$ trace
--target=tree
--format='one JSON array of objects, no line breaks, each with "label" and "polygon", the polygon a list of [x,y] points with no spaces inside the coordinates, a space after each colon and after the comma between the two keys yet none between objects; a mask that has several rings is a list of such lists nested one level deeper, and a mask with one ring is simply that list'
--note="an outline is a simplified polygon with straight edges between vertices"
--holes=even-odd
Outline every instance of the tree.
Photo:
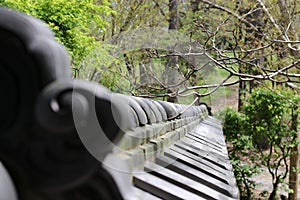
[{"label": "tree", "polygon": [[[170,56],[168,63],[167,63],[165,71],[166,75],[167,85],[176,85],[176,80],[178,76],[177,67],[176,67],[178,64],[178,56]],[[170,31],[175,30],[177,30],[179,27],[179,14],[178,5],[179,1],[177,0],[169,0],[169,17],[168,22],[169,20],[169,25],[168,27]],[[175,96],[172,96],[168,97],[167,101],[172,102],[174,103],[178,101],[177,96],[173,95]],[[173,88],[169,88],[167,92],[170,93],[170,92],[173,93],[176,89],[176,87],[171,87]],[[171,51],[170,53],[172,54],[173,52]]]},{"label": "tree", "polygon": [[0,5],[10,7],[34,16],[46,22],[48,25],[55,33],[56,38],[64,45],[65,45],[72,59],[74,67],[78,67],[81,60],[94,48],[97,37],[105,32],[108,25],[109,25],[105,18],[114,12],[110,9],[108,1],[104,0],[100,5],[94,3],[94,1],[86,0],[77,1],[75,0],[0,0]]},{"label": "tree", "polygon": [[[169,42],[169,46],[176,48],[176,52],[172,51],[166,52],[155,47],[155,41],[151,48],[144,49],[143,45],[153,42],[153,40],[141,42],[140,49],[128,50],[122,53],[123,58],[118,55],[116,60],[123,61],[128,71],[125,75],[123,70],[117,70],[122,77],[132,86],[123,91],[131,94],[152,97],[168,97],[193,95],[192,99],[207,96],[217,91],[222,87],[240,84],[240,105],[243,101],[243,98],[247,98],[253,88],[259,85],[266,85],[274,88],[278,85],[283,85],[299,90],[299,60],[295,53],[297,45],[297,18],[299,14],[296,11],[298,7],[295,0],[284,4],[272,4],[272,0],[264,1],[239,1],[235,3],[231,1],[203,0],[195,1],[178,1],[179,28],[170,35],[177,31],[185,41],[176,43],[172,40],[166,40],[165,43]],[[131,1],[120,1],[113,2],[111,8],[117,12],[108,19],[112,24],[112,30],[105,35],[104,42],[115,45],[118,38],[127,35],[127,39],[135,43],[131,38],[135,38],[144,30],[148,29],[157,30],[168,29],[169,24],[168,20],[172,13],[168,7],[169,0],[155,0],[144,2],[139,0]],[[152,80],[156,78],[147,66],[154,62],[166,66],[165,60],[176,56],[180,60],[176,68],[181,78],[174,84],[166,84],[165,79],[153,81],[149,84],[139,85],[140,74],[152,76]],[[217,66],[217,71],[222,73],[222,79],[209,84],[205,84],[203,71],[214,72]],[[284,17],[284,22],[289,22],[289,26],[279,26]],[[284,5],[289,15],[281,15]],[[288,29],[286,38],[283,34],[284,28]],[[115,86],[121,91],[123,86]],[[103,74],[99,67],[97,73]],[[133,74],[133,72],[142,72],[139,74]],[[115,64],[112,68],[119,68]],[[197,62],[201,59],[205,62]]]},{"label": "tree", "polygon": [[[261,89],[253,91],[249,97],[248,104],[245,105],[244,110],[247,117],[246,121],[247,127],[247,131],[251,136],[258,151],[257,160],[263,166],[267,167],[268,170],[272,177],[273,188],[269,196],[270,200],[276,199],[276,197],[279,186],[287,176],[289,171],[289,164],[287,159],[291,154],[292,148],[297,145],[296,134],[297,134],[290,125],[293,120],[291,114],[294,106],[294,102],[290,102],[283,96],[281,96],[267,89]],[[294,95],[292,94],[285,95],[290,97]]]},{"label": "tree", "polygon": [[272,183],[273,187],[271,191],[265,191],[261,194],[267,196],[269,200],[273,200],[277,198],[280,186],[287,177],[289,172],[292,173],[293,169],[289,166],[288,158],[294,155],[293,149],[298,148],[299,141],[297,137],[297,130],[295,130],[298,122],[296,118],[299,109],[297,105],[299,98],[292,92],[283,91],[279,94],[271,90],[264,88],[256,88],[249,96],[244,105],[241,113],[228,109],[222,114],[224,117],[224,134],[228,142],[230,142],[229,149],[229,156],[233,164],[242,199],[251,199],[255,184],[251,178],[256,173],[258,168],[266,167],[272,178]]},{"label": "tree", "polygon": [[251,135],[246,131],[246,118],[245,114],[236,111],[229,107],[225,107],[222,111],[218,113],[217,118],[222,119],[223,127],[223,132],[227,142],[228,150],[229,157],[233,166],[235,175],[240,193],[240,199],[253,199],[253,192],[257,183],[253,180],[253,176],[259,174],[259,167],[251,162],[255,159],[255,155],[253,155],[254,148]]},{"label": "tree", "polygon": [[294,137],[293,140],[298,141],[298,143],[292,148],[291,153],[290,159],[289,178],[289,187],[293,191],[289,193],[289,200],[294,200],[298,199],[298,194],[299,180],[298,175],[299,171],[299,140],[300,142],[299,133],[299,115],[300,109],[298,103],[299,105],[299,96],[295,96],[292,100],[293,100],[293,104],[291,108],[291,130],[295,132],[296,134],[292,137]]}]

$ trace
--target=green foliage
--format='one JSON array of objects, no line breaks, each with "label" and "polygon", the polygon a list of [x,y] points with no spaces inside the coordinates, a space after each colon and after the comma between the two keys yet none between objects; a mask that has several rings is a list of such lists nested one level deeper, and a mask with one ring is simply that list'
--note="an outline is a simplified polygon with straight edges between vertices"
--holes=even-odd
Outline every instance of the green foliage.
[{"label": "green foliage", "polygon": [[34,16],[46,22],[55,33],[56,37],[67,49],[72,58],[73,63],[76,67],[82,59],[93,49],[96,41],[96,37],[106,31],[106,27],[109,25],[105,18],[105,17],[114,12],[109,7],[108,1],[102,1],[101,5],[97,5],[93,0],[20,0],[0,0],[0,5],[10,7]]},{"label": "green foliage", "polygon": [[224,136],[226,137],[227,141],[233,142],[234,141],[238,138],[239,138],[238,135],[239,134],[243,132],[243,125],[245,120],[245,116],[241,113],[236,112],[236,111],[231,108],[228,107],[224,109],[219,115],[223,117],[224,122],[222,123],[224,124],[223,127]]},{"label": "green foliage", "polygon": [[[279,145],[287,141],[281,141],[293,135],[293,131],[290,129],[289,125],[291,122],[291,114],[293,109],[296,104],[293,100],[293,94],[285,91],[281,94],[271,91],[267,89],[256,89],[249,97],[248,101],[244,107],[244,111],[247,117],[247,124],[248,122],[247,131],[249,132],[257,139],[265,138],[265,142],[272,145]],[[263,146],[257,145],[258,148],[264,149]],[[278,89],[277,92],[281,92]]]},{"label": "green foliage", "polygon": [[228,107],[223,110],[217,114],[217,117],[223,121],[223,132],[227,142],[228,146],[229,153],[229,157],[233,166],[235,175],[240,192],[240,199],[251,199],[255,186],[255,182],[251,178],[255,175],[259,173],[259,168],[254,164],[250,162],[253,160],[253,152],[252,137],[245,131],[246,117],[243,113],[240,113]]},{"label": "green foliage", "polygon": [[272,177],[273,188],[269,196],[269,199],[275,199],[280,185],[286,177],[288,173],[288,166],[287,159],[291,154],[291,150],[298,142],[296,139],[296,132],[291,128],[292,120],[292,114],[296,104],[292,101],[294,94],[286,90],[280,93],[279,88],[276,92],[265,89],[257,89],[253,91],[244,107],[244,111],[246,116],[246,129],[249,135],[251,135],[253,142],[259,153],[256,160],[260,165],[267,168]]},{"label": "green foliage", "polygon": [[254,188],[255,184],[250,178],[257,173],[257,168],[267,168],[272,178],[273,190],[268,194],[270,199],[275,199],[279,188],[288,174],[288,158],[291,154],[291,150],[299,141],[296,140],[296,133],[293,127],[293,116],[299,112],[298,105],[299,97],[288,90],[282,91],[278,89],[276,92],[263,88],[258,88],[251,93],[243,108],[243,114],[228,108],[219,113],[219,117],[223,120],[223,126],[224,134],[229,145],[229,156],[232,162],[237,180],[241,193],[241,198],[250,199]]},{"label": "green foliage", "polygon": [[247,105],[245,105],[244,110],[248,118],[247,122],[249,123],[248,127],[248,131],[254,136],[255,143],[259,148],[263,149],[267,149],[272,142],[281,142],[281,139],[288,134],[287,131],[288,131],[287,126],[283,121],[285,112],[287,108],[287,102],[284,98],[280,96],[275,93],[265,89],[260,89],[254,91],[250,96]]}]

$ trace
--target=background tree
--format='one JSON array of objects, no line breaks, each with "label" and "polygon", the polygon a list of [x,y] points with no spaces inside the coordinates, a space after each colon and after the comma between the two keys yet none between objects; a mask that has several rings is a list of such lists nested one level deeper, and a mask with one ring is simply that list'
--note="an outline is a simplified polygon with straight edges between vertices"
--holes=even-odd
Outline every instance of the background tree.
[{"label": "background tree", "polygon": [[[239,85],[240,107],[243,101],[251,93],[252,89],[258,86],[269,87],[276,89],[277,85],[282,85],[299,90],[299,60],[296,55],[299,41],[298,36],[299,6],[295,0],[284,3],[271,0],[261,1],[256,0],[232,1],[205,0],[185,1],[177,1],[178,7],[179,25],[177,31],[180,35],[182,41],[164,38],[165,42],[176,48],[176,52],[159,49],[153,45],[149,47],[148,43],[155,43],[153,39],[141,41],[142,36],[138,39],[137,34],[146,34],[142,30],[169,30],[169,20],[172,15],[168,0],[137,1],[112,1],[111,6],[116,12],[108,18],[113,25],[110,33],[105,34],[104,42],[115,45],[120,45],[120,37],[122,41],[128,40],[132,43],[140,43],[140,48],[135,44],[136,49],[126,49],[122,54],[114,56],[118,60],[118,65],[112,64],[110,68],[114,74],[124,78],[128,84],[124,84],[124,88],[116,81],[114,88],[130,94],[142,96],[167,98],[173,96],[189,98],[192,103],[194,98],[205,100],[204,96],[208,96],[217,91],[224,86]],[[179,71],[176,76],[181,78],[172,84],[166,84],[164,78],[155,77],[154,74],[159,74],[158,70],[149,69],[152,63],[157,68],[164,68],[169,64],[164,61],[176,56],[179,60],[175,70]],[[222,74],[214,83],[206,80],[215,78],[208,77],[206,72]],[[145,81],[148,75],[152,81],[140,85],[142,76]],[[99,67],[95,72],[99,74],[106,74]],[[119,63],[125,64],[126,70],[119,65]],[[108,73],[104,79],[109,79]],[[136,41],[129,39],[134,37]],[[192,94],[192,98],[186,97]],[[175,34],[171,33],[172,39]],[[160,36],[156,34],[153,38]]]}]

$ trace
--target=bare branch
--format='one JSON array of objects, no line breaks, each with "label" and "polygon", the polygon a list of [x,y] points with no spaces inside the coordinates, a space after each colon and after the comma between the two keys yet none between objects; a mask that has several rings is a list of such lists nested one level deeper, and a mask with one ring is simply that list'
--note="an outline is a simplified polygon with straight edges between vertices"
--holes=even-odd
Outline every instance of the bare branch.
[{"label": "bare branch", "polygon": [[236,18],[242,22],[250,26],[253,30],[258,31],[258,29],[250,22],[245,19],[239,15],[237,13],[233,12],[227,8],[220,5],[219,5],[207,0],[201,0],[201,2],[205,3],[213,7],[214,8],[218,9],[227,13]]},{"label": "bare branch", "polygon": [[280,34],[281,32],[281,36],[286,43],[288,43],[288,47],[293,50],[295,51],[299,50],[291,46],[291,42],[287,34],[287,30],[284,32],[282,32],[281,28],[279,26],[276,22],[273,17],[268,10],[265,5],[262,1],[263,0],[257,0],[259,4],[260,4],[264,11],[267,15],[271,22],[277,30]]}]

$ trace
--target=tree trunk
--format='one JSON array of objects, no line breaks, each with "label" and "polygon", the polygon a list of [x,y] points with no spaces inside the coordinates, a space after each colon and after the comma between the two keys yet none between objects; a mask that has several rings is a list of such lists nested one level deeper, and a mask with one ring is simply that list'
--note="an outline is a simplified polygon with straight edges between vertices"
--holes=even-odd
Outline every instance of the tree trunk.
[{"label": "tree trunk", "polygon": [[[239,83],[238,98],[238,111],[241,111],[243,106],[243,101],[245,98],[245,91],[246,87],[245,86],[245,82],[241,81]],[[239,71],[241,71],[240,68]]]},{"label": "tree trunk", "polygon": [[[179,23],[179,19],[178,4],[179,0],[169,0],[169,30],[174,30],[178,29]],[[172,85],[176,84],[178,77],[175,75],[178,75],[178,73],[172,73],[177,71],[176,65],[178,64],[178,56],[171,56],[167,65],[166,66],[166,71],[167,85]],[[168,102],[172,102],[174,103],[178,101],[178,100],[177,96],[172,96],[167,99]],[[168,93],[174,93],[176,90],[176,88],[172,88],[174,87],[168,89]],[[174,52],[170,52],[171,54]]]},{"label": "tree trunk", "polygon": [[169,14],[170,12],[169,17],[169,30],[174,30],[178,29],[179,23],[179,17],[178,4],[178,0],[169,0]]},{"label": "tree trunk", "polygon": [[150,63],[150,59],[147,58],[147,56],[145,56],[145,53],[142,53],[141,57],[138,59],[140,60],[139,65],[140,79],[140,83],[143,87],[147,87],[147,85],[151,85],[151,78],[148,73],[147,65]]},{"label": "tree trunk", "polygon": [[278,183],[279,185],[278,179],[278,177],[275,182],[274,184],[273,182],[273,189],[268,199],[271,200],[276,200],[276,196],[278,188]]},{"label": "tree trunk", "polygon": [[199,11],[199,6],[200,0],[192,0],[191,3],[191,9],[194,14],[198,11]]},{"label": "tree trunk", "polygon": [[[196,13],[197,12],[199,11],[199,6],[200,0],[192,0],[190,4],[190,10],[192,11],[193,15],[193,21],[195,24],[197,20]],[[194,72],[191,77],[191,82],[192,86],[194,86],[198,84],[198,77],[196,73]],[[198,100],[196,101],[194,105],[200,105],[200,98],[198,98]],[[195,93],[194,98],[197,98],[198,97]]]}]

